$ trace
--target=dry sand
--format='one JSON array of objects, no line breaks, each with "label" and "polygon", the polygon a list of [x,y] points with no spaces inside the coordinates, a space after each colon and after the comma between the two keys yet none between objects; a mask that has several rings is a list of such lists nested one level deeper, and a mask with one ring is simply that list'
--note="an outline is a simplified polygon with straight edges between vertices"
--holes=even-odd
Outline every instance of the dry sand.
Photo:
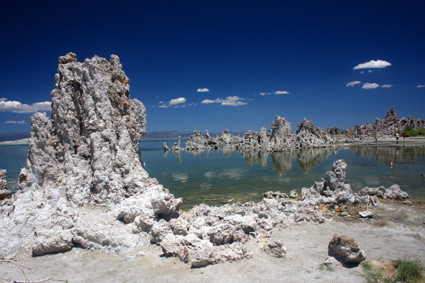
[{"label": "dry sand", "polygon": [[[55,279],[66,280],[71,283],[78,282],[364,282],[363,267],[348,268],[339,266],[331,270],[319,267],[327,257],[327,247],[334,234],[343,234],[355,238],[360,246],[367,253],[367,260],[376,259],[396,259],[403,258],[420,259],[425,264],[425,210],[400,204],[386,203],[374,209],[374,219],[348,219],[336,217],[318,225],[296,225],[287,227],[275,226],[272,238],[282,240],[287,250],[287,258],[275,258],[261,251],[262,241],[252,240],[248,247],[253,253],[252,258],[209,266],[192,270],[189,265],[181,262],[176,258],[162,257],[160,247],[148,244],[144,245],[140,251],[131,253],[106,255],[99,252],[75,248],[69,252],[33,258],[20,256],[15,261],[31,268],[31,272],[25,268],[29,280],[39,280],[51,277]],[[26,280],[20,269],[11,263],[0,262],[0,281]]]}]

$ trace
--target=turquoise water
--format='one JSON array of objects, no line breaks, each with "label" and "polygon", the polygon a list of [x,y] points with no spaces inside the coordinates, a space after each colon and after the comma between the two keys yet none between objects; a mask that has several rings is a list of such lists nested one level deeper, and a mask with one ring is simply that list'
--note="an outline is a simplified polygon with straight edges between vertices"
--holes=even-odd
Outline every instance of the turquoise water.
[{"label": "turquoise water", "polygon": [[[396,147],[361,147],[343,148],[338,150],[322,149],[311,149],[286,153],[248,152],[241,153],[236,151],[227,150],[192,152],[182,151],[178,153],[171,152],[163,153],[163,141],[143,141],[140,145],[142,152],[142,159],[146,164],[145,168],[151,177],[154,177],[177,197],[182,197],[184,201],[182,208],[187,209],[196,204],[205,203],[212,205],[219,205],[227,202],[231,199],[243,202],[251,200],[260,201],[263,193],[270,190],[289,193],[294,188],[300,193],[302,187],[309,187],[326,176],[326,172],[331,170],[333,162],[339,159],[343,159],[348,163],[346,183],[350,183],[355,193],[366,186],[373,187],[383,185],[387,187],[397,183],[404,190],[408,192],[412,199],[425,201],[425,180],[420,174],[425,172],[425,147],[410,148]],[[9,187],[13,190],[17,190],[17,183],[20,168],[24,166],[28,146],[0,146],[0,168],[8,169],[8,177]],[[174,142],[167,142],[170,147]],[[391,161],[396,165],[391,167]]]}]

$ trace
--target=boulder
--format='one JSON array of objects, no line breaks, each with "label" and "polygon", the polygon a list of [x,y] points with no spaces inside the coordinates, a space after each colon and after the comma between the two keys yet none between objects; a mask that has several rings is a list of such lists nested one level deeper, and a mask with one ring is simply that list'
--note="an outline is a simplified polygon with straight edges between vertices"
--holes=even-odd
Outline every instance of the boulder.
[{"label": "boulder", "polygon": [[334,257],[338,260],[344,262],[342,263],[350,265],[353,264],[358,264],[366,259],[366,255],[364,251],[360,249],[360,248],[355,239],[348,237],[344,235],[339,235],[335,234],[330,242],[328,246],[328,255]]},{"label": "boulder", "polygon": [[286,258],[286,249],[284,246],[282,241],[278,240],[268,240],[263,246],[262,250],[266,253],[278,258]]},{"label": "boulder", "polygon": [[386,189],[383,197],[386,199],[391,200],[403,201],[409,198],[409,196],[406,192],[401,190],[399,185],[395,184],[393,185],[387,189]]}]

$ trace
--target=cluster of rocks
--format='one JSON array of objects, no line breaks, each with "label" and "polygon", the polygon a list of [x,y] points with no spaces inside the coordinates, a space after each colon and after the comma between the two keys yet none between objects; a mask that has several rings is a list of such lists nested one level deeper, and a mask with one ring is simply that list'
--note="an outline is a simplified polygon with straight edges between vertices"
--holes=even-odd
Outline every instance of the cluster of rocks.
[{"label": "cluster of rocks", "polygon": [[330,135],[339,135],[343,134],[347,135],[347,141],[357,138],[374,138],[375,136],[384,137],[393,137],[396,131],[404,130],[407,126],[415,130],[421,128],[425,128],[425,120],[415,118],[411,116],[405,117],[399,119],[397,114],[393,106],[387,113],[385,119],[376,118],[373,124],[367,122],[361,126],[357,125],[351,130],[348,128],[342,132],[338,127],[328,128],[326,132]]},{"label": "cluster of rocks", "polygon": [[[186,147],[182,150],[195,151],[216,149],[220,146],[225,146],[228,148],[239,150],[251,150],[249,149],[259,150],[263,149],[272,152],[277,152],[288,151],[294,149],[312,148],[331,147],[335,145],[336,141],[324,130],[313,125],[312,121],[308,120],[304,118],[298,125],[298,130],[294,133],[291,128],[291,123],[277,115],[271,126],[271,132],[269,132],[263,127],[260,132],[255,132],[250,130],[241,137],[232,135],[227,129],[219,136],[215,138],[211,138],[207,130],[204,138],[201,131],[194,131],[194,135],[192,135],[186,143]],[[164,142],[164,150],[167,151],[171,149]],[[180,150],[180,148],[173,148],[173,150]]]},{"label": "cluster of rocks", "polygon": [[[129,97],[129,80],[122,70],[118,56],[112,55],[110,61],[96,56],[81,63],[77,62],[75,54],[70,53],[60,58],[55,88],[52,92],[52,119],[48,119],[45,114],[37,113],[30,118],[32,130],[26,169],[22,170],[20,176],[20,190],[10,198],[0,201],[0,258],[11,259],[21,252],[30,253],[34,256],[67,251],[76,246],[106,252],[124,252],[137,249],[148,241],[161,246],[165,256],[175,256],[194,267],[251,257],[247,244],[253,238],[263,242],[263,251],[277,257],[285,257],[285,248],[282,242],[271,240],[273,226],[309,223],[324,223],[325,216],[319,205],[368,205],[371,197],[377,199],[371,202],[376,205],[380,196],[391,198],[406,196],[395,188],[383,191],[368,189],[357,195],[353,194],[349,185],[344,183],[347,164],[341,160],[335,162],[331,171],[327,172],[326,179],[316,183],[309,189],[303,189],[299,200],[296,192],[291,192],[290,197],[283,193],[275,192],[267,193],[266,198],[259,202],[236,203],[217,207],[213,207],[202,204],[186,212],[178,210],[182,200],[176,199],[154,179],[150,178],[142,166],[138,144],[146,126],[146,112],[142,103]],[[272,134],[261,134],[261,139],[267,137],[268,142],[278,144],[285,138],[294,139],[303,144],[314,135],[319,139],[323,132],[304,120],[295,136],[286,130],[287,123],[279,117],[274,124]],[[194,144],[203,140],[210,141],[209,134],[205,139],[195,132]],[[1,174],[1,190],[5,187],[3,170]]]},{"label": "cluster of rocks", "polygon": [[[377,206],[379,203],[379,198],[381,198],[392,201],[401,201],[405,204],[412,204],[409,199],[409,195],[400,189],[399,185],[395,184],[386,189],[383,185],[377,188],[365,187],[357,194],[352,191],[350,184],[345,183],[346,171],[347,164],[343,160],[339,160],[333,163],[332,171],[328,171],[325,178],[317,182],[309,188],[302,188],[300,199],[301,201],[318,206],[325,206],[325,211],[332,211],[342,216],[350,216],[349,211],[356,207],[360,209]],[[365,218],[374,216],[370,213],[369,212],[362,214],[363,211],[358,211],[360,216]]]}]

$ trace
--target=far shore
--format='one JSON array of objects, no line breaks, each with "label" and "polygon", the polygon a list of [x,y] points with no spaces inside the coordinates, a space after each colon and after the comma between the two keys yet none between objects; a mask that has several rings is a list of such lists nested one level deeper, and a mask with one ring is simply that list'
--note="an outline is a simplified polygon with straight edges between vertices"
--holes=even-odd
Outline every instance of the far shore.
[{"label": "far shore", "polygon": [[[397,144],[396,138],[378,138],[378,141],[376,143],[375,139],[365,139],[361,141],[359,140],[355,142],[349,143],[341,143],[336,146],[346,147],[351,146],[404,146],[402,145],[411,146],[420,146],[425,145],[425,137],[409,137],[405,140],[401,137]],[[23,139],[11,141],[6,141],[0,142],[0,146],[15,145],[27,145],[29,142],[29,138],[25,138],[27,139]],[[141,142],[146,141],[174,141],[178,138],[148,138],[144,139],[141,139]],[[336,138],[339,140],[342,140],[346,138]],[[188,139],[188,137],[184,137],[181,139]]]}]

